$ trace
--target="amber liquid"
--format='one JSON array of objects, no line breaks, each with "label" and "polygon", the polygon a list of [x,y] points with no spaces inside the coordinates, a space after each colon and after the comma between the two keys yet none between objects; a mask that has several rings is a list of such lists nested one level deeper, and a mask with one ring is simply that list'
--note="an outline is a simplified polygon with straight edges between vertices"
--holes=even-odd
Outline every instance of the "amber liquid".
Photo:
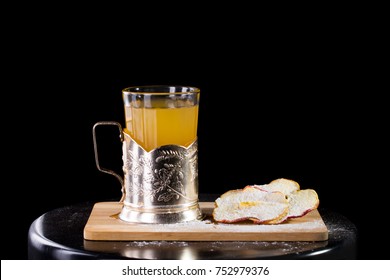
[{"label": "amber liquid", "polygon": [[198,105],[193,106],[176,108],[139,108],[125,107],[126,122],[126,127],[131,137],[148,152],[160,146],[172,144],[186,147],[192,143],[197,137],[198,111]]}]

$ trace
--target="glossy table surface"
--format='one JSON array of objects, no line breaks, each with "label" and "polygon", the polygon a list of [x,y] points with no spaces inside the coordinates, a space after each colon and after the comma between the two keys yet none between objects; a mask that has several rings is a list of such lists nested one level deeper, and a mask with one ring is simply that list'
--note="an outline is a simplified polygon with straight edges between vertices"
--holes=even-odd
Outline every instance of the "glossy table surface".
[{"label": "glossy table surface", "polygon": [[[242,241],[133,241],[88,241],[83,238],[83,230],[91,212],[93,205],[97,202],[87,202],[55,209],[40,216],[31,224],[28,234],[28,259],[35,259],[356,259],[356,247],[357,231],[355,225],[344,216],[327,209],[318,209],[329,231],[329,238],[325,241],[306,242],[301,241],[297,242]],[[210,194],[200,195],[200,201],[213,201],[217,196]]]}]

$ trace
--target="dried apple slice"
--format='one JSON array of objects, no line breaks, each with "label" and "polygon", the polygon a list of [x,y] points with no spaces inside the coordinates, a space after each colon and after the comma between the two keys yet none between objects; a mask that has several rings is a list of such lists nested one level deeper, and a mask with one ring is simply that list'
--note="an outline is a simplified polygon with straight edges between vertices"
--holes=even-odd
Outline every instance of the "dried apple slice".
[{"label": "dried apple slice", "polygon": [[268,184],[260,185],[253,185],[253,186],[269,192],[278,191],[283,193],[287,195],[293,192],[300,190],[300,186],[296,181],[288,179],[283,178],[279,178],[272,181]]},{"label": "dried apple slice", "polygon": [[311,211],[318,208],[319,204],[319,199],[317,194],[315,190],[311,189],[301,189],[298,183],[292,180],[281,178],[282,179],[277,179],[268,184],[262,185],[254,185],[254,187],[265,191],[273,192],[277,191],[281,192],[286,195],[286,197],[289,203],[289,211],[287,219],[297,218],[305,215]]},{"label": "dried apple slice", "polygon": [[266,223],[274,223],[274,221],[284,220],[287,216],[289,212],[289,203],[285,195],[281,192],[271,192],[262,190],[262,189],[251,186],[247,186],[242,189],[231,190],[226,192],[216,199],[215,203],[215,207],[212,214],[215,221],[226,223],[234,223],[247,220],[250,220],[257,224]]},{"label": "dried apple slice", "polygon": [[305,215],[313,210],[318,208],[319,204],[319,199],[317,193],[312,189],[305,189],[297,191],[291,193],[287,196],[290,206],[289,208],[288,219],[297,218],[301,217]]}]

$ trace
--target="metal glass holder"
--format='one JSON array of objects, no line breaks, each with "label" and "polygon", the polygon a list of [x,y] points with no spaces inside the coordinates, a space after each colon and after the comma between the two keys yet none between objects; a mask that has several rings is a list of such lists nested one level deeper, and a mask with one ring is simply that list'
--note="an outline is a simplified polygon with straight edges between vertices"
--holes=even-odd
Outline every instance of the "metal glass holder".
[{"label": "metal glass holder", "polygon": [[[116,122],[97,122],[93,128],[93,134],[95,157],[96,165],[99,171],[113,175],[119,180],[122,186],[122,197],[120,201],[123,205],[119,217],[122,221],[137,223],[178,223],[202,219],[202,214],[198,202],[198,159],[197,154],[198,150],[197,139],[187,147],[176,145],[167,145],[161,146],[148,152],[141,147],[127,132],[123,130],[121,125]],[[114,125],[118,126],[122,143],[122,154],[124,179],[112,170],[102,168],[99,163],[96,136],[96,127],[99,125]]]}]

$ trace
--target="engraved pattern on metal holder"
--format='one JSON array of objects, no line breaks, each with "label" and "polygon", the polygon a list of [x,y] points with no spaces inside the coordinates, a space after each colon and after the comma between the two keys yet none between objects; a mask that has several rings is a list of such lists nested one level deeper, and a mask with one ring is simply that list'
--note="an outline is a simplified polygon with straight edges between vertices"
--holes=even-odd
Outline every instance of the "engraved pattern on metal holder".
[{"label": "engraved pattern on metal holder", "polygon": [[[116,122],[97,122],[94,127],[93,132],[95,151],[95,159],[98,170],[116,176],[121,183],[123,195],[121,201],[124,204],[119,215],[120,219],[127,222],[144,223],[176,223],[202,219],[202,214],[198,202],[198,173],[197,140],[195,140],[188,148],[176,145],[165,145],[157,148],[149,152],[146,151],[131,138],[130,135],[123,131],[121,125]],[[96,135],[95,129],[97,125],[114,125],[118,126],[121,133],[120,138],[123,143],[122,157],[123,161],[124,183],[120,176],[113,171],[101,168],[98,161]]]}]

